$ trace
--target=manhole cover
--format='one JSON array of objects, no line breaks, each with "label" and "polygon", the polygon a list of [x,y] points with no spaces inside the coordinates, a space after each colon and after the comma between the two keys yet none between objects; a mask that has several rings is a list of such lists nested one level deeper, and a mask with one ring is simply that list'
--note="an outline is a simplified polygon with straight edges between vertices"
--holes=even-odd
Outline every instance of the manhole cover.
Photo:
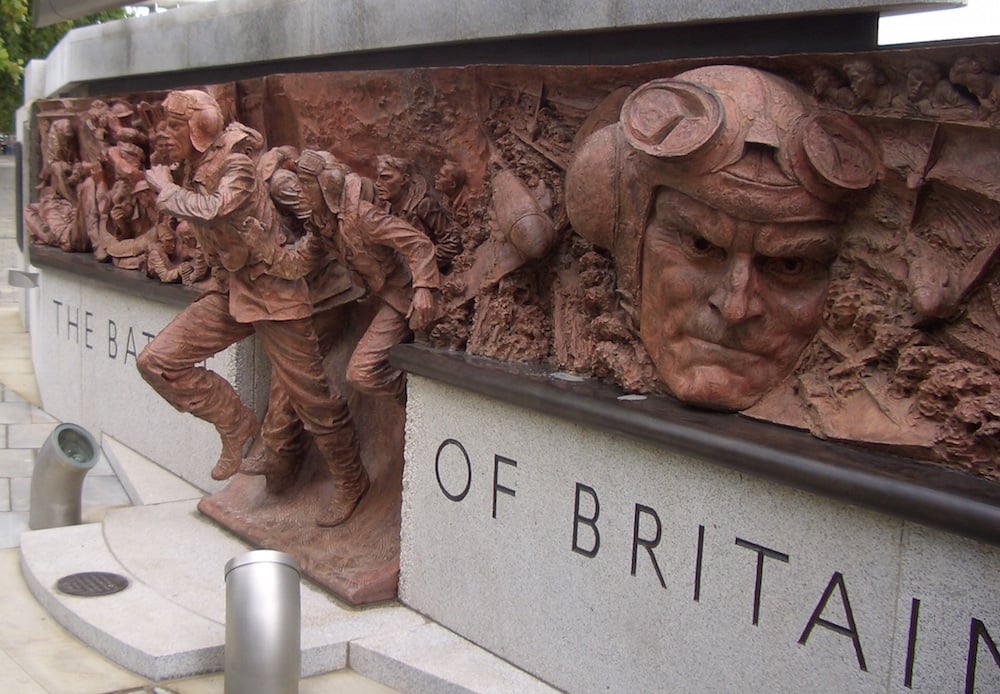
[{"label": "manhole cover", "polygon": [[84,572],[65,576],[57,581],[57,589],[63,593],[76,596],[89,597],[108,595],[123,591],[129,584],[128,579],[121,575],[105,572]]}]

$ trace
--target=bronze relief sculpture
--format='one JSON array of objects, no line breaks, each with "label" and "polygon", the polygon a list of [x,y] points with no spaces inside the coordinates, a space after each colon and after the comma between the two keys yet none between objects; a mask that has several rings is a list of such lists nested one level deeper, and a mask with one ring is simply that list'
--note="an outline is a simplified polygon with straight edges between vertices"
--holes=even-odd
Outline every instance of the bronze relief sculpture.
[{"label": "bronze relief sculpture", "polygon": [[791,373],[800,354],[819,328],[832,264],[841,240],[845,196],[870,187],[879,175],[878,151],[868,135],[848,118],[822,114],[809,96],[775,75],[739,66],[712,66],[644,84],[625,100],[618,125],[607,126],[582,143],[567,174],[567,210],[574,230],[614,254],[620,291],[636,306],[640,337],[668,391],[683,401],[710,408],[740,410],[750,407]]},{"label": "bronze relief sculpture", "polygon": [[[348,518],[369,486],[347,403],[325,376],[317,335],[312,321],[313,307],[305,280],[277,278],[267,272],[267,262],[284,239],[273,204],[259,179],[252,158],[262,141],[259,134],[235,122],[225,127],[220,107],[206,92],[190,90],[170,93],[163,103],[173,159],[186,165],[183,185],[175,184],[166,165],[155,165],[146,176],[151,187],[158,193],[157,208],[189,223],[204,250],[216,284],[174,319],[139,355],[138,364],[141,375],[178,410],[189,412],[214,424],[222,437],[222,452],[211,476],[221,481],[238,472],[246,445],[261,434],[256,415],[242,404],[233,388],[216,374],[196,365],[238,340],[256,332],[271,362],[273,387],[282,389],[335,477],[331,500],[315,521],[321,525],[337,525]],[[352,289],[349,280],[343,291]]]},{"label": "bronze relief sculpture", "polygon": [[[395,591],[406,377],[387,361],[392,346],[409,340],[506,361],[536,362],[616,384],[627,392],[654,395],[809,430],[821,437],[875,446],[1000,481],[1000,421],[1000,186],[996,44],[978,47],[718,61],[692,60],[621,67],[482,66],[385,72],[282,75],[213,89],[227,106],[200,90],[144,95],[105,102],[54,102],[40,109],[42,191],[30,211],[34,240],[202,288],[202,295],[152,342],[139,360],[141,373],[173,406],[215,423],[224,444],[212,475],[232,482],[202,502],[204,512],[258,544],[290,547],[314,579],[354,601],[380,600]],[[207,356],[248,335],[257,335],[273,368],[270,395],[261,423],[220,377],[197,366]]]}]

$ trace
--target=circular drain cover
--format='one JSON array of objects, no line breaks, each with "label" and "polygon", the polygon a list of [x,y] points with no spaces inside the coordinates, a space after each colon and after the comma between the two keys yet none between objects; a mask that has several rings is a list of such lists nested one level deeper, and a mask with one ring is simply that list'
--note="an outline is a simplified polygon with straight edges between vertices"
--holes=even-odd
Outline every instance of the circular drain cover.
[{"label": "circular drain cover", "polygon": [[58,580],[56,586],[58,590],[66,594],[85,597],[93,597],[113,594],[124,590],[129,584],[128,579],[123,576],[113,573],[92,571],[79,573],[66,576]]}]

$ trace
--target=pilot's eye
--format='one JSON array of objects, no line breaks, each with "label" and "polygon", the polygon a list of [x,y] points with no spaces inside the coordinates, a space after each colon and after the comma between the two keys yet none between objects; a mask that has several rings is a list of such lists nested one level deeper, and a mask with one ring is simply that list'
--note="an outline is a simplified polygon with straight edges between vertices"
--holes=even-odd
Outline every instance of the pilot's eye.
[{"label": "pilot's eye", "polygon": [[805,261],[800,258],[778,258],[773,260],[773,264],[777,266],[776,269],[783,274],[790,275],[796,275],[801,273],[805,266]]},{"label": "pilot's eye", "polygon": [[708,240],[701,237],[695,237],[691,239],[691,244],[694,250],[702,253],[711,251],[714,247]]},{"label": "pilot's eye", "polygon": [[815,265],[806,259],[799,257],[773,257],[761,256],[756,259],[756,264],[759,270],[774,277],[784,279],[790,279],[802,276],[810,267]]},{"label": "pilot's eye", "polygon": [[677,233],[679,243],[683,250],[690,256],[694,258],[713,258],[715,257],[724,258],[725,254],[724,250],[696,232],[679,230]]}]

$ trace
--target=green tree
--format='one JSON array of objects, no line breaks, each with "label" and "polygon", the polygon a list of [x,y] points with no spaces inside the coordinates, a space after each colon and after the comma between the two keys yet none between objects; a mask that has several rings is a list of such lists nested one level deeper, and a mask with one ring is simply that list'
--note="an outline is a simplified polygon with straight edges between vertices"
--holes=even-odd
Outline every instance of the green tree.
[{"label": "green tree", "polygon": [[126,17],[124,9],[103,12],[79,19],[36,29],[31,23],[30,0],[0,0],[0,131],[12,131],[14,126],[14,113],[23,101],[23,67],[30,59],[46,57],[60,39],[72,28]]}]

